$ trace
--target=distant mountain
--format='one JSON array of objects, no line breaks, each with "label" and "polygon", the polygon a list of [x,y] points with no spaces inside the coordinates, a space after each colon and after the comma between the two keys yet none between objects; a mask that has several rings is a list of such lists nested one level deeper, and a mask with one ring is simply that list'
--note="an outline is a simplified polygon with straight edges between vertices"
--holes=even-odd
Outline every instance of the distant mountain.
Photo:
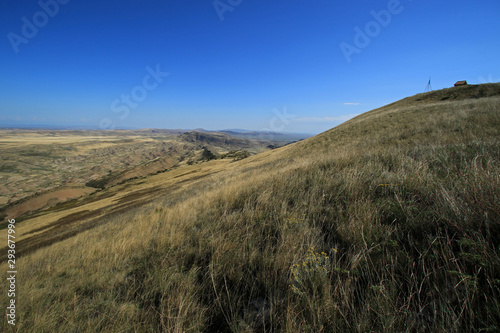
[{"label": "distant mountain", "polygon": [[237,129],[223,129],[225,130],[221,130],[221,132],[229,132],[246,133],[252,133],[257,132],[253,130]]},{"label": "distant mountain", "polygon": [[273,132],[259,131],[237,130],[221,130],[220,132],[226,133],[232,136],[241,138],[257,140],[266,140],[278,142],[283,143],[287,143],[302,140],[313,136],[313,134],[301,133],[295,133]]},{"label": "distant mountain", "polygon": [[220,146],[247,148],[253,147],[253,143],[250,140],[242,138],[234,137],[227,133],[215,132],[208,132],[192,131],[190,132],[186,132],[180,135],[181,138],[187,142],[196,143],[208,144]]},{"label": "distant mountain", "polygon": [[[299,141],[314,136],[313,134],[305,133],[290,133],[282,132],[260,131],[241,129],[228,129],[212,131],[201,128],[191,129],[175,129],[153,128],[143,128],[139,129],[126,128],[122,129],[117,129],[117,131],[131,131],[143,133],[176,134],[181,134],[190,132],[207,133],[224,133],[236,138],[251,140],[270,141],[281,144]],[[31,125],[16,125],[0,125],[0,129],[14,129],[37,130],[64,130],[68,131],[87,130],[99,130],[98,128],[91,126],[74,126],[52,125],[39,124]]]},{"label": "distant mountain", "polygon": [[285,143],[289,143],[302,140],[313,136],[313,134],[303,133],[291,133],[281,132],[261,131],[257,131],[241,129],[228,129],[212,131],[201,128],[190,130],[184,130],[154,129],[154,131],[161,132],[176,133],[180,134],[193,132],[200,133],[220,134],[223,133],[231,136],[237,138],[251,140],[270,141],[281,144]]}]

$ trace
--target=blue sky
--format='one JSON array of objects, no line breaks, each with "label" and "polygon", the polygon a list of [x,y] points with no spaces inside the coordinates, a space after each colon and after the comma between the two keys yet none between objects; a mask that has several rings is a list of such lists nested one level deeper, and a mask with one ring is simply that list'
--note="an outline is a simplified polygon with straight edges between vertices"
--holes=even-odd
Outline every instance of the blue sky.
[{"label": "blue sky", "polygon": [[465,79],[471,83],[500,82],[499,56],[500,52],[500,4],[498,0],[472,1],[386,0],[382,1],[280,0],[195,0],[127,0],[113,1],[43,0],[39,1],[3,0],[0,5],[0,126],[28,126],[37,124],[105,128],[204,128],[212,130],[231,128],[317,133],[333,127],[355,115],[423,91],[431,75],[433,89],[449,88],[455,81]]}]

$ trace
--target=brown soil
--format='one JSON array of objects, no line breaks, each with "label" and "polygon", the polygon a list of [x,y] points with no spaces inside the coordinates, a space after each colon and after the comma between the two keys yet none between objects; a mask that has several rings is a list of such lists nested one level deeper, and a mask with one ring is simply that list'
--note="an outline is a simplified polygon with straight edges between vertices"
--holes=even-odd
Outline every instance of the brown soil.
[{"label": "brown soil", "polygon": [[30,211],[38,211],[41,209],[50,207],[62,202],[78,198],[82,196],[87,195],[95,191],[97,189],[81,186],[83,187],[64,187],[48,192],[36,195],[11,206],[5,209],[5,213],[8,218],[18,217]]}]

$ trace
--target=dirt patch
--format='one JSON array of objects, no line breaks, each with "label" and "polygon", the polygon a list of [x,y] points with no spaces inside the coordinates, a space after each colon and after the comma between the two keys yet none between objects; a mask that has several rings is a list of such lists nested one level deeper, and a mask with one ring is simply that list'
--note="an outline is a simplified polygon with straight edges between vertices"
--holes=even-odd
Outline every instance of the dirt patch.
[{"label": "dirt patch", "polygon": [[95,191],[95,189],[87,187],[64,187],[28,198],[17,204],[15,204],[5,209],[6,218],[16,218],[28,212],[34,212],[44,208],[47,208],[66,201],[78,198],[82,196],[87,195]]}]

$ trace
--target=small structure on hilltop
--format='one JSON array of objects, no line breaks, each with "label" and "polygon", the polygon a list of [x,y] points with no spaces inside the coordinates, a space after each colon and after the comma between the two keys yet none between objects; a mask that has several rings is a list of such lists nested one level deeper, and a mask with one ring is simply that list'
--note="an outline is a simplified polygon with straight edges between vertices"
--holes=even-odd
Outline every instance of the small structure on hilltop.
[{"label": "small structure on hilltop", "polygon": [[430,77],[427,85],[424,91],[424,93],[432,91],[431,81],[431,77]]},{"label": "small structure on hilltop", "polygon": [[456,87],[460,86],[464,86],[468,85],[467,81],[465,80],[461,81],[457,81],[454,85]]}]

